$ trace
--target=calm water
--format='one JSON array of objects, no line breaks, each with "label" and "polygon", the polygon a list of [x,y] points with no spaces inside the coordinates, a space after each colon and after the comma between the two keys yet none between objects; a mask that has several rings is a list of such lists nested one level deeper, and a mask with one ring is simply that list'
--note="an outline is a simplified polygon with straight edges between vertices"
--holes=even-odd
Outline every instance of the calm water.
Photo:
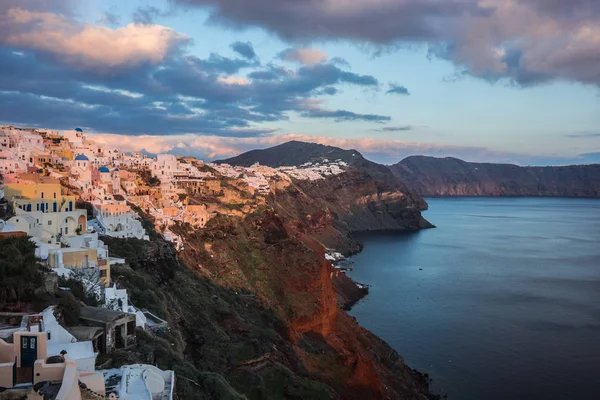
[{"label": "calm water", "polygon": [[479,199],[464,198],[460,199],[429,199],[430,209],[424,216],[439,228],[408,235],[364,235],[365,250],[353,258],[355,270],[349,274],[354,280],[372,285],[370,295],[350,312],[366,327],[390,343],[406,360],[410,366],[430,373],[435,391],[456,400],[510,400],[514,399],[573,400],[600,399],[600,200],[556,199]]}]

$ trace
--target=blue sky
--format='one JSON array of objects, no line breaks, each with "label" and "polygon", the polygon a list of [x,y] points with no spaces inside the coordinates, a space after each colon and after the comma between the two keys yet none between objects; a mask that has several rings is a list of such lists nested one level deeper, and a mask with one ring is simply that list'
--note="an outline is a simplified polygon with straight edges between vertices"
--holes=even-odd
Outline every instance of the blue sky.
[{"label": "blue sky", "polygon": [[[28,57],[44,63],[47,68],[31,72],[23,81],[32,81],[54,73],[73,87],[94,87],[114,93],[137,92],[143,100],[151,96],[143,90],[149,82],[133,83],[136,70],[156,76],[171,68],[168,103],[175,109],[188,107],[175,118],[190,121],[175,128],[174,112],[166,106],[164,119],[154,122],[136,108],[136,121],[129,109],[120,109],[114,102],[98,104],[81,95],[69,97],[0,81],[0,101],[25,108],[24,112],[0,112],[0,122],[66,129],[72,124],[81,125],[107,143],[189,154],[215,159],[254,147],[264,147],[293,138],[356,148],[373,160],[389,163],[412,153],[455,156],[478,161],[553,164],[600,161],[600,112],[600,78],[590,69],[600,64],[600,53],[588,53],[600,40],[600,28],[585,35],[591,43],[582,42],[577,23],[581,21],[581,32],[588,32],[588,22],[600,22],[600,10],[585,8],[586,14],[574,13],[575,9],[551,8],[552,12],[530,22],[541,28],[513,32],[505,20],[513,13],[524,14],[532,10],[507,8],[504,0],[490,1],[496,8],[475,21],[461,15],[456,21],[472,27],[467,36],[457,32],[453,21],[440,20],[430,32],[416,25],[415,30],[362,28],[350,32],[340,25],[348,12],[337,14],[336,7],[345,0],[324,0],[334,11],[315,26],[324,33],[313,34],[301,24],[295,29],[293,15],[286,26],[278,21],[287,9],[276,10],[278,20],[263,17],[264,0],[227,0],[115,1],[111,0],[51,1],[42,10],[35,1],[8,1],[8,9],[59,16],[68,27],[58,29],[67,51],[22,38],[6,39],[0,48],[10,54],[15,64]],[[253,83],[252,72],[267,70],[269,65],[285,68],[294,77],[305,73],[309,88],[291,89],[292,78],[281,78],[281,98],[255,100],[268,85],[249,90]],[[124,55],[112,61],[112,54],[80,47],[76,41],[87,40],[77,35],[88,27],[117,31],[124,44],[114,52]],[[241,69],[215,69],[197,81],[184,70],[188,56],[207,61],[212,53],[234,60],[248,61]],[[323,59],[300,62],[281,59],[281,51],[307,49],[322,54]],[[168,28],[169,42],[159,42],[161,52],[130,44],[135,41],[164,40],[165,32],[157,34],[152,26]],[[233,42],[249,43],[258,57],[248,60],[230,48]],[[506,31],[501,39],[473,40],[473,36],[489,37],[480,20],[487,18],[486,25]],[[565,54],[555,42],[570,35],[580,49]],[[224,123],[221,117],[234,108],[263,114],[229,119]],[[431,7],[424,11],[418,8],[413,19],[444,15],[431,0]],[[164,108],[160,90],[152,92],[152,105]],[[387,94],[392,84],[405,88],[407,93]],[[206,92],[202,84],[227,86],[225,92],[216,89]],[[62,115],[43,116],[48,103]],[[471,50],[479,48],[495,50],[489,58]],[[541,36],[545,26],[552,26],[558,35]],[[508,61],[510,52],[520,55],[517,67]],[[28,96],[41,103],[27,112]],[[49,33],[35,24],[22,29]],[[505,55],[499,67],[493,55],[500,52]],[[8,26],[24,19],[15,18],[1,23]],[[98,49],[102,49],[103,32],[92,32],[100,38]],[[293,102],[279,111],[277,102]],[[315,9],[300,9],[312,18]],[[209,68],[208,64],[199,61],[196,68]],[[321,85],[324,73],[333,78]],[[173,104],[173,96],[182,100],[181,104]],[[196,91],[188,90],[188,85],[197,84]],[[187,78],[175,83],[175,75]],[[483,2],[469,0],[479,8]],[[72,103],[86,105],[75,110]],[[255,10],[259,16],[246,19]],[[208,120],[206,110],[215,110]],[[54,24],[47,30],[56,35]],[[368,6],[376,2],[358,0]],[[141,21],[148,30],[141,33]],[[518,49],[507,47],[520,42]],[[325,88],[336,93],[323,94]],[[312,2],[301,0],[309,8]],[[128,61],[139,58],[139,64]]]}]

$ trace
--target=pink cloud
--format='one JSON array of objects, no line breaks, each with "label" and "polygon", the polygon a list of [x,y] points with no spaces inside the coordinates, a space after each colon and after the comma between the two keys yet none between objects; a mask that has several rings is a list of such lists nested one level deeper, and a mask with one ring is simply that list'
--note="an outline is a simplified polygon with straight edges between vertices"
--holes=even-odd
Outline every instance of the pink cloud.
[{"label": "pink cloud", "polygon": [[79,68],[106,71],[112,68],[137,66],[144,63],[159,64],[169,53],[190,40],[187,36],[179,33],[169,28],[157,25],[144,25],[132,24],[116,29],[92,25],[80,25],[73,20],[62,15],[49,12],[37,12],[11,7],[0,19],[0,43],[23,48],[46,52],[54,56],[60,61]]},{"label": "pink cloud", "polygon": [[110,134],[95,134],[94,138],[97,142],[126,151],[144,150],[152,154],[169,153],[192,155],[205,160],[211,160],[228,158],[253,149],[267,148],[293,140],[317,143],[348,149],[355,149],[362,153],[366,158],[378,162],[391,164],[411,155],[427,155],[441,157],[451,156],[464,159],[468,161],[491,162],[501,162],[525,164],[542,157],[516,153],[491,150],[483,147],[469,146],[457,146],[453,145],[367,138],[338,138],[291,133],[288,134],[242,138],[211,136],[183,135],[169,136],[133,136]]},{"label": "pink cloud", "polygon": [[295,49],[290,49],[283,51],[280,55],[281,59],[288,61],[301,63],[307,65],[313,65],[324,61],[328,59],[328,55],[327,53],[317,49],[305,48],[297,48]]}]

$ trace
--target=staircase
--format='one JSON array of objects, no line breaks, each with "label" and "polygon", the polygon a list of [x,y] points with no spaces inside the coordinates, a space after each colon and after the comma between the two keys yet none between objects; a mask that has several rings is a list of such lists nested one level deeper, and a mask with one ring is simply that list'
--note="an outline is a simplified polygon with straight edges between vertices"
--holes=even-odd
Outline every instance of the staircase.
[{"label": "staircase", "polygon": [[104,228],[102,226],[98,221],[97,219],[92,219],[87,221],[87,226],[88,230],[94,229],[92,230],[94,230],[100,234],[104,234],[105,232]]}]

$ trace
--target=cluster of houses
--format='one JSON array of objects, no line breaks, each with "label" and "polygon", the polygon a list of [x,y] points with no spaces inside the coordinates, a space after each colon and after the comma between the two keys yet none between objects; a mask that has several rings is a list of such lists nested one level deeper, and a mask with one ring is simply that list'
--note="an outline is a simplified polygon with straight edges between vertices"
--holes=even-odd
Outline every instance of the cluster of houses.
[{"label": "cluster of houses", "polygon": [[174,372],[161,370],[151,365],[140,364],[128,365],[118,369],[96,370],[96,360],[99,354],[105,354],[119,348],[126,349],[134,343],[135,316],[115,310],[92,307],[82,307],[79,325],[66,328],[58,324],[54,307],[50,307],[38,314],[0,313],[0,347],[0,398],[76,400],[85,399],[172,399],[175,382]]},{"label": "cluster of houses", "polygon": [[[119,261],[110,257],[108,249],[97,235],[124,238],[150,239],[138,215],[139,209],[151,216],[157,231],[181,247],[181,239],[170,230],[176,223],[185,223],[199,230],[218,213],[218,207],[205,203],[189,203],[189,196],[214,194],[221,187],[213,184],[217,175],[245,182],[250,193],[259,196],[269,195],[277,183],[289,184],[292,180],[317,180],[343,173],[348,165],[340,160],[306,164],[299,166],[272,168],[256,164],[250,167],[241,167],[224,164],[206,164],[192,157],[179,157],[169,154],[161,154],[153,159],[140,152],[128,153],[108,148],[88,138],[80,128],[59,132],[50,130],[5,126],[0,128],[0,172],[3,176],[4,186],[0,186],[0,198],[4,198],[12,208],[13,216],[5,221],[0,221],[0,232],[23,232],[35,239],[38,249],[38,256],[56,268],[84,267],[100,267],[105,283],[110,282],[110,263]],[[80,209],[76,205],[79,200],[87,203],[87,209]]]},{"label": "cluster of houses", "polygon": [[78,399],[87,398],[172,399],[174,381],[173,371],[163,371],[148,365],[130,365],[117,370],[95,371],[97,355],[132,345],[135,327],[152,331],[166,328],[165,321],[145,310],[138,309],[129,302],[126,290],[118,288],[111,280],[111,266],[124,263],[123,259],[113,257],[100,236],[128,239],[149,240],[149,236],[140,218],[140,210],[152,217],[155,230],[181,248],[182,240],[170,229],[176,224],[187,224],[199,230],[222,209],[210,202],[203,203],[201,199],[224,194],[220,179],[231,179],[244,183],[251,196],[265,196],[295,180],[318,180],[344,172],[348,165],[340,160],[306,164],[298,167],[272,168],[256,164],[250,167],[240,167],[223,164],[205,164],[195,158],[161,154],[153,158],[139,152],[125,153],[117,149],[110,149],[88,138],[80,128],[62,131],[5,126],[0,128],[0,218],[0,236],[27,235],[36,245],[36,253],[46,270],[82,281],[86,291],[96,296],[102,307],[82,307],[80,326],[63,327],[58,324],[52,307],[39,314],[0,313],[0,388],[27,392],[27,398]]},{"label": "cluster of houses", "polygon": [[126,290],[118,288],[111,280],[111,267],[125,261],[111,256],[108,246],[100,239],[100,235],[148,240],[148,236],[138,216],[127,202],[118,164],[123,163],[134,168],[149,166],[152,160],[140,154],[125,155],[116,150],[107,150],[86,139],[81,130],[60,133],[48,130],[1,127],[0,132],[0,173],[2,177],[0,192],[5,218],[0,219],[0,236],[28,236],[36,245],[36,255],[41,261],[44,271],[80,280],[88,293],[96,296],[102,307],[82,307],[80,326],[61,327],[54,316],[54,309],[50,308],[39,314],[0,312],[0,397],[54,399],[108,398],[135,399],[172,399],[175,380],[172,371],[162,371],[150,365],[131,365],[117,370],[95,371],[96,356],[134,345],[134,331],[138,327],[151,331],[167,328],[165,321],[145,310],[138,309],[129,303]]}]

